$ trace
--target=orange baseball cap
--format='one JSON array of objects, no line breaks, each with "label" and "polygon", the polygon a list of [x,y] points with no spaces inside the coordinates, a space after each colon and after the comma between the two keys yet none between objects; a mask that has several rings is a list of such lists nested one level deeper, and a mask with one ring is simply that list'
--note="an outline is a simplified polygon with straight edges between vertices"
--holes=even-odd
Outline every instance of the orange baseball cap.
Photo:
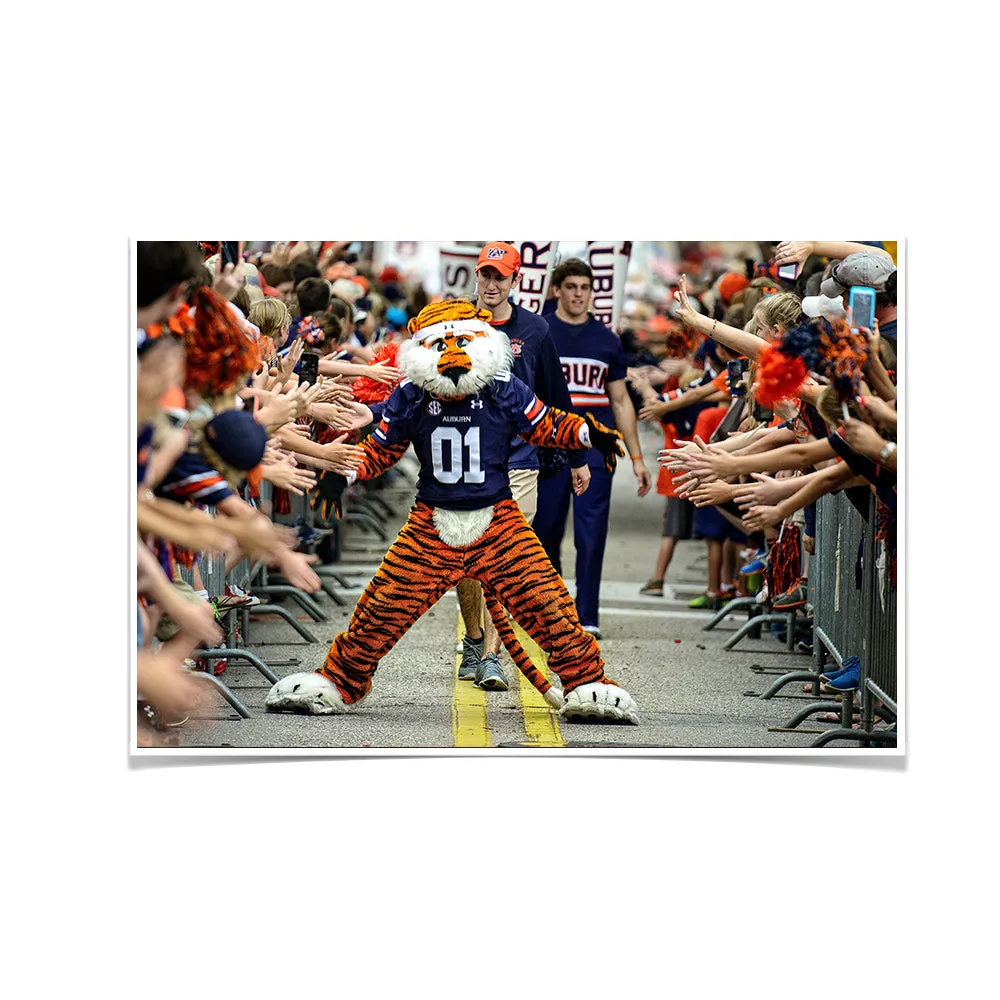
[{"label": "orange baseball cap", "polygon": [[725,304],[729,304],[736,293],[749,286],[749,281],[744,274],[736,272],[728,272],[721,277],[718,283],[718,294]]},{"label": "orange baseball cap", "polygon": [[502,275],[508,276],[519,271],[521,264],[520,254],[514,246],[508,243],[495,241],[486,244],[480,253],[476,268],[477,272],[485,266],[495,267]]}]

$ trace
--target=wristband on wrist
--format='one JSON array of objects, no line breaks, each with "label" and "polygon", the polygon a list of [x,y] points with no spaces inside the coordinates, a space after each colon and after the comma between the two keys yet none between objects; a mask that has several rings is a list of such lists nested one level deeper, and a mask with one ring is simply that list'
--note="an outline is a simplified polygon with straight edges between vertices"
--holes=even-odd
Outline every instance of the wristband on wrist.
[{"label": "wristband on wrist", "polygon": [[629,456],[632,461],[638,461],[643,459],[643,457],[640,453],[639,455],[631,455]]}]

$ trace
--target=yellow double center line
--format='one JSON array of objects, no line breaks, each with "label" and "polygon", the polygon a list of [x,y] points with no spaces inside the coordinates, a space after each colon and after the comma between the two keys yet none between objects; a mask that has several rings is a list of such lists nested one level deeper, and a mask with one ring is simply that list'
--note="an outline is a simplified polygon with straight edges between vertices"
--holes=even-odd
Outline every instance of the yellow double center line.
[{"label": "yellow double center line", "polygon": [[[457,653],[456,660],[452,709],[454,747],[490,747],[492,743],[492,736],[487,723],[486,692],[470,681],[460,681],[458,677],[458,667],[461,660],[461,653]],[[462,615],[458,612],[457,637],[460,641],[465,633]]]},{"label": "yellow double center line", "polygon": [[[452,710],[454,747],[488,747],[492,745],[492,735],[488,725],[486,692],[469,681],[458,681],[458,667],[462,656],[458,652],[456,660]],[[518,677],[520,702],[522,706],[527,745],[564,747],[566,743],[561,735],[555,712],[545,701],[543,697],[515,666]],[[547,668],[545,655],[537,645],[517,624],[513,622],[515,634],[536,667],[551,681],[551,676]],[[457,621],[457,637],[460,641],[465,632],[460,612]]]}]

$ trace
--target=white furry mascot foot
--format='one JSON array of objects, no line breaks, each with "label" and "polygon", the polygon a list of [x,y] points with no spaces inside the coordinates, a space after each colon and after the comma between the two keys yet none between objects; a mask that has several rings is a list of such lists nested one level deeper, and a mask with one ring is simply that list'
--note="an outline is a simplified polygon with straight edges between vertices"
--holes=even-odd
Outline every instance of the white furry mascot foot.
[{"label": "white furry mascot foot", "polygon": [[565,696],[565,704],[559,714],[568,721],[602,722],[639,725],[636,702],[627,691],[617,685],[600,682],[593,682],[579,686]]},{"label": "white furry mascot foot", "polygon": [[335,685],[321,674],[316,672],[299,672],[281,679],[272,687],[265,700],[266,710],[274,712],[292,712],[319,715],[347,713],[348,709]]}]

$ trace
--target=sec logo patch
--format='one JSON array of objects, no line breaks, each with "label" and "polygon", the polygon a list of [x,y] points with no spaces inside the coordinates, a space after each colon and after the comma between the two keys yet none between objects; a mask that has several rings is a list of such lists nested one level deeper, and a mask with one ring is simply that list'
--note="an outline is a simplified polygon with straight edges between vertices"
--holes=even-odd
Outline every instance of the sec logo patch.
[{"label": "sec logo patch", "polygon": [[436,400],[432,400],[427,407],[428,414],[435,416],[440,415],[442,411],[442,405]]}]

